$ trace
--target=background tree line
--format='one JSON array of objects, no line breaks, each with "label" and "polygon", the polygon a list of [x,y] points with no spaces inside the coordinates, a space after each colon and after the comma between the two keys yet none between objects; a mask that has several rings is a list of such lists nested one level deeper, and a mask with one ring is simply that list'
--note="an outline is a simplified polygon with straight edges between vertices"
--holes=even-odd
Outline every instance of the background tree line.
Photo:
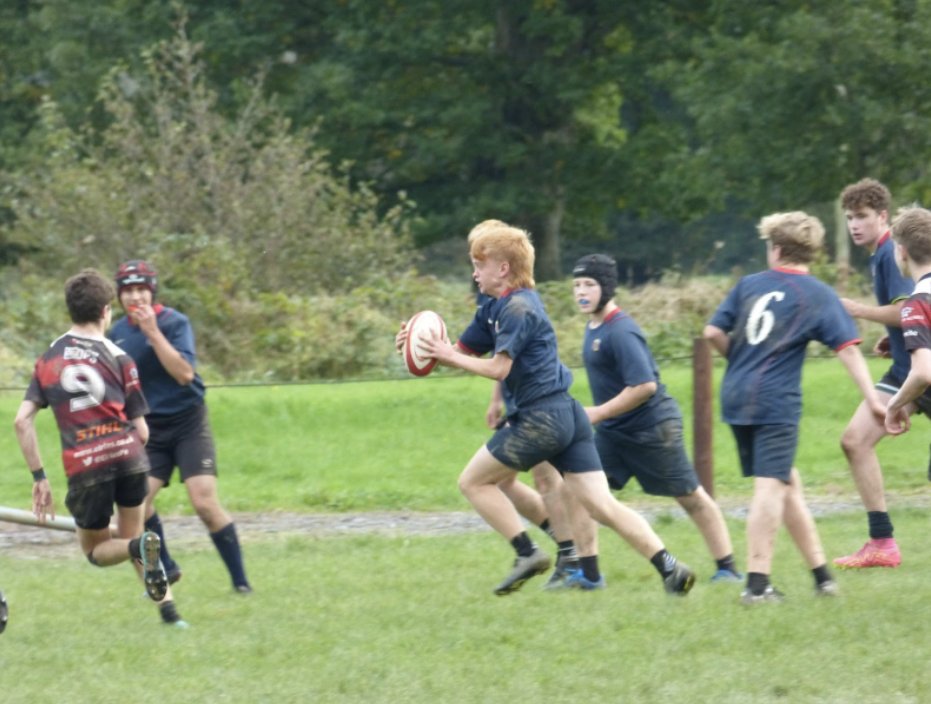
[{"label": "background tree line", "polygon": [[[166,273],[165,288],[199,321],[207,358],[223,376],[264,375],[274,378],[341,375],[385,365],[384,332],[428,297],[443,298],[442,285],[418,272],[461,278],[468,273],[461,240],[472,223],[491,216],[515,222],[534,233],[540,280],[558,279],[578,253],[596,248],[616,255],[629,282],[638,283],[670,270],[704,275],[760,264],[752,226],[759,216],[773,210],[807,208],[834,224],[833,202],[842,185],[869,174],[889,184],[898,202],[927,201],[931,94],[922,70],[928,65],[931,1],[815,2],[524,0],[508,3],[467,0],[188,1],[104,0],[93,3],[18,0],[0,5],[0,170],[0,291],[8,356],[31,355],[38,339],[60,332],[59,280],[80,265],[110,270],[125,256],[152,256]],[[354,362],[345,361],[347,344],[359,351]]]}]

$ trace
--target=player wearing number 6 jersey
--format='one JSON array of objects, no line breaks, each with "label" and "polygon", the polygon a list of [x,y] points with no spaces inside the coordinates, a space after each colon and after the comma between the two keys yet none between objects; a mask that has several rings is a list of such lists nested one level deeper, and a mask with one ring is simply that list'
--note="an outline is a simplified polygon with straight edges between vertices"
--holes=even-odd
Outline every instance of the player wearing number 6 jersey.
[{"label": "player wearing number 6 jersey", "polygon": [[[149,596],[158,603],[163,621],[172,625],[184,626],[174,606],[165,574],[159,562],[159,539],[156,533],[143,532],[143,509],[147,490],[146,475],[149,466],[143,446],[149,435],[144,417],[147,407],[134,361],[118,347],[104,338],[104,332],[111,321],[111,305],[115,292],[111,283],[94,270],[85,270],[65,282],[65,298],[73,324],[69,331],[57,339],[36,363],[34,373],[15,419],[16,437],[33,476],[33,510],[40,523],[55,515],[51,487],[43,469],[34,419],[41,408],[51,407],[60,432],[64,469],[69,482],[65,502],[73,517],[80,546],[89,561],[96,566],[109,566],[132,559],[137,560]],[[117,508],[117,537],[111,535],[110,521],[115,503]]]},{"label": "player wearing number 6 jersey", "polygon": [[742,602],[781,601],[782,595],[769,583],[775,536],[782,522],[815,576],[816,595],[833,595],[838,589],[829,571],[814,521],[804,499],[801,478],[794,464],[802,405],[801,376],[808,341],[817,340],[835,350],[874,413],[884,417],[884,408],[873,386],[866,363],[857,345],[860,341],[856,326],[832,289],[809,274],[808,266],[824,242],[824,229],[819,220],[802,212],[773,214],[760,221],[759,231],[767,246],[768,270],[742,278],[726,298],[704,330],[704,335],[729,362],[721,388],[722,416],[734,433],[744,476],[754,477],[754,493],[747,518],[748,578]]}]

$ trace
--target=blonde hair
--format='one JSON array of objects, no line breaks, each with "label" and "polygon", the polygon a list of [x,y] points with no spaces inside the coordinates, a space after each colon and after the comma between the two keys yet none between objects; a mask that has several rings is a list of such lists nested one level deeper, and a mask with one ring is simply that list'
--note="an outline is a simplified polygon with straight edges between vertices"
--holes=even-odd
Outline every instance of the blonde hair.
[{"label": "blonde hair", "polygon": [[762,239],[767,239],[775,246],[780,247],[780,258],[788,263],[805,264],[812,262],[823,245],[825,234],[825,230],[819,219],[800,210],[786,213],[775,213],[762,218],[757,227]]},{"label": "blonde hair", "polygon": [[917,206],[912,206],[899,210],[893,221],[891,231],[893,239],[904,247],[910,259],[919,265],[925,265],[931,262],[931,211]]},{"label": "blonde hair", "polygon": [[500,221],[494,220],[487,220],[473,227],[468,236],[470,248],[469,253],[471,258],[480,262],[489,259],[508,263],[510,268],[509,283],[516,288],[533,288],[535,284],[533,274],[535,255],[534,248],[530,241],[529,233]]}]

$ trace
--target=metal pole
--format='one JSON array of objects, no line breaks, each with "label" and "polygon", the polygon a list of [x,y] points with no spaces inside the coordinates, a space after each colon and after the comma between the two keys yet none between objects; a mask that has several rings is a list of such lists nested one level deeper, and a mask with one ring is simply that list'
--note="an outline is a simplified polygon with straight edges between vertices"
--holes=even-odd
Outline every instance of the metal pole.
[{"label": "metal pole", "polygon": [[713,380],[712,376],[713,364],[710,344],[703,337],[693,338],[693,462],[700,482],[709,495],[714,496],[713,485]]},{"label": "metal pole", "polygon": [[0,506],[0,520],[10,522],[63,531],[75,532],[76,528],[73,518],[67,517],[61,517],[49,518],[41,524],[32,512],[3,506]]}]

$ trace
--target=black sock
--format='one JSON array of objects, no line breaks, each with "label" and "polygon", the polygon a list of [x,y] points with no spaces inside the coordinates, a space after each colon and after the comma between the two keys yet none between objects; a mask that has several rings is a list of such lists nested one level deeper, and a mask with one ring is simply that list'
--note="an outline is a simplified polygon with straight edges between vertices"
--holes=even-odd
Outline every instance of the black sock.
[{"label": "black sock", "polygon": [[759,596],[763,594],[766,588],[770,584],[769,575],[763,573],[753,572],[749,572],[747,576],[747,587],[751,594]]},{"label": "black sock", "polygon": [[824,583],[832,580],[832,576],[826,564],[821,565],[812,570],[816,586],[819,586]]},{"label": "black sock", "polygon": [[519,557],[527,557],[534,553],[536,547],[524,530],[510,541],[516,552]]},{"label": "black sock", "polygon": [[676,558],[671,555],[666,549],[662,549],[649,559],[650,561],[664,579],[670,575],[674,570],[677,563]]},{"label": "black sock", "polygon": [[579,560],[574,544],[572,540],[562,541],[557,543],[558,547],[557,558],[562,560],[564,564],[571,565],[578,564]]},{"label": "black sock", "polygon": [[160,539],[160,558],[163,566],[166,572],[179,567],[171,557],[168,551],[162,524],[159,516],[156,512],[145,521],[145,529],[156,533]]},{"label": "black sock", "polygon": [[241,550],[234,523],[232,522],[220,530],[209,534],[214,543],[230,574],[234,587],[245,586],[249,584],[245,574]]},{"label": "black sock", "polygon": [[734,554],[730,554],[723,558],[716,560],[716,565],[718,570],[724,570],[732,572],[737,574],[737,570],[733,555]]},{"label": "black sock", "polygon": [[548,518],[539,525],[539,528],[547,534],[551,539],[558,544],[558,541]]},{"label": "black sock", "polygon": [[129,539],[128,550],[129,554],[132,559],[138,560],[142,560],[141,549],[141,538],[137,538]]},{"label": "black sock", "polygon": [[177,610],[173,601],[164,601],[159,607],[161,617],[164,622],[168,624],[176,623],[181,620],[181,617]]},{"label": "black sock", "polygon": [[579,557],[579,563],[583,572],[583,576],[588,580],[592,582],[597,582],[600,578],[600,572],[598,564],[598,555]]},{"label": "black sock", "polygon": [[893,537],[893,525],[887,512],[873,511],[868,511],[869,534],[871,539],[884,539]]}]

